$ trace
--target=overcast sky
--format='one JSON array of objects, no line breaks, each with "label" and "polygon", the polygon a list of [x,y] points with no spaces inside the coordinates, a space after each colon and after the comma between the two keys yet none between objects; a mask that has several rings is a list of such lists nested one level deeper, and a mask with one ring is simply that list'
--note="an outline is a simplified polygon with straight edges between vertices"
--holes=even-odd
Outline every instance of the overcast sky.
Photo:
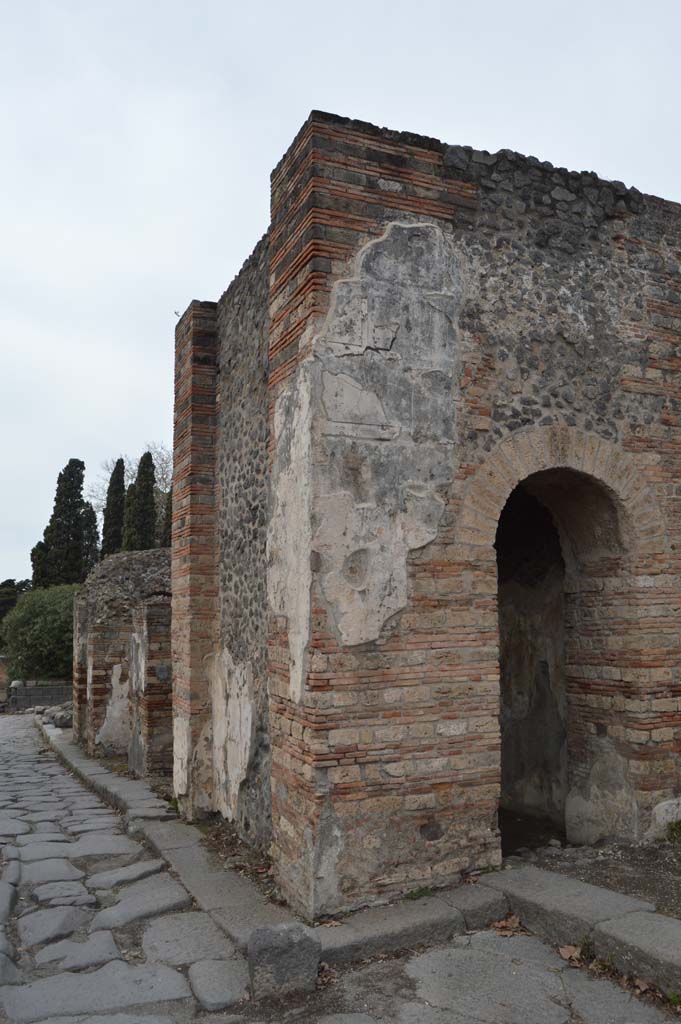
[{"label": "overcast sky", "polygon": [[0,0],[0,578],[30,576],[29,554],[51,514],[57,474],[70,457],[82,458],[92,479],[104,459],[123,453],[140,454],[148,440],[171,443],[174,310],[182,311],[192,298],[217,299],[268,225],[269,173],[313,107],[492,151],[507,147],[574,169],[593,171],[681,202],[680,68],[681,4],[678,0],[574,0],[570,2],[391,0],[248,2],[189,0]]}]

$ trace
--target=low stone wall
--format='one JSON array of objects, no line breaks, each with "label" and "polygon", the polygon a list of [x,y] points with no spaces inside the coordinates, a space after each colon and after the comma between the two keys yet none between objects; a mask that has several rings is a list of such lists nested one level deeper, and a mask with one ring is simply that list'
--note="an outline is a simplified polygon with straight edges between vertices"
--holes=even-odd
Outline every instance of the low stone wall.
[{"label": "low stone wall", "polygon": [[130,769],[139,774],[169,769],[172,759],[170,652],[170,555],[167,549],[111,555],[89,576],[76,600],[74,619],[74,737],[91,753],[122,755],[128,758]]},{"label": "low stone wall", "polygon": [[38,706],[50,706],[64,703],[72,699],[72,687],[66,682],[56,682],[52,684],[19,687],[9,691],[9,706],[11,710],[28,708]]}]

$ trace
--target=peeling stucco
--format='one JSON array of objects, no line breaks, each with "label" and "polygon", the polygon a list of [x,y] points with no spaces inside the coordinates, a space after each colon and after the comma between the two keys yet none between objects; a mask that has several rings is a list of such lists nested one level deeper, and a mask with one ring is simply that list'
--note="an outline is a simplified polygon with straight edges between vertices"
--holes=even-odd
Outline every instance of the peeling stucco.
[{"label": "peeling stucco", "polygon": [[111,672],[111,689],[103,724],[96,735],[95,743],[102,748],[117,751],[127,751],[130,734],[130,728],[128,698],[128,676],[123,671],[124,667],[121,663],[113,665]]},{"label": "peeling stucco", "polygon": [[253,753],[255,735],[253,677],[252,667],[249,663],[235,664],[228,650],[224,648],[211,662],[209,670],[212,699],[212,753],[213,791],[215,795],[215,809],[232,822],[237,818],[240,787],[247,777]]},{"label": "peeling stucco", "polygon": [[292,698],[300,700],[309,632],[311,565],[317,577],[341,644],[356,645],[377,639],[388,620],[406,606],[408,598],[407,554],[434,541],[445,506],[444,497],[454,471],[456,380],[459,362],[456,324],[461,294],[457,260],[442,230],[436,225],[392,223],[380,239],[368,243],[358,254],[355,276],[335,283],[328,317],[288,389],[278,400],[275,416],[274,506],[270,536],[270,603],[276,613],[287,616]]}]

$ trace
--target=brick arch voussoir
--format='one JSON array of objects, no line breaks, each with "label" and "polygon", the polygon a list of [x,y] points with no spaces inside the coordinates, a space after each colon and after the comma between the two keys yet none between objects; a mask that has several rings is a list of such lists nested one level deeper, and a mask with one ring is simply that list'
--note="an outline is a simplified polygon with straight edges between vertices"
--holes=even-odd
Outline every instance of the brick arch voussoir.
[{"label": "brick arch voussoir", "polygon": [[665,526],[657,500],[646,480],[641,462],[631,453],[623,451],[607,440],[565,425],[553,425],[545,427],[535,427],[513,435],[500,442],[466,482],[456,533],[459,543],[485,546],[488,550],[494,543],[499,517],[510,494],[519,483],[534,473],[549,469],[566,468],[585,473],[604,485],[613,493],[626,521],[630,542],[636,553],[662,552],[668,548]]}]

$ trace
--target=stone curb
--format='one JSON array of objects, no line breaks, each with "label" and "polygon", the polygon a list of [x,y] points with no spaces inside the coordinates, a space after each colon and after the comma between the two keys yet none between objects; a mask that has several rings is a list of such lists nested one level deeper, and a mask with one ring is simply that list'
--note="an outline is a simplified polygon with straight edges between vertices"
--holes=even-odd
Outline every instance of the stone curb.
[{"label": "stone curb", "polygon": [[[159,801],[144,782],[123,780],[89,757],[58,728],[37,722],[39,729],[58,757],[92,789],[123,812],[129,822],[135,821],[150,848],[166,862],[202,910],[208,913],[241,951],[247,953],[251,937],[256,930],[267,929],[288,934],[290,926],[299,924],[298,919],[284,908],[265,902],[253,884],[237,873],[216,863],[202,842],[202,834],[196,827],[178,820],[139,820],[134,807],[141,800]],[[321,961],[338,965],[417,946],[442,942],[463,931],[484,928],[508,913],[508,902],[503,894],[478,884],[440,891],[436,895],[356,912],[344,917],[340,926],[319,925],[306,931],[319,942]]]},{"label": "stone curb", "polygon": [[623,975],[636,975],[653,984],[666,994],[681,994],[681,921],[655,912],[654,904],[533,866],[524,866],[498,872],[485,877],[485,884],[505,894],[513,911],[529,929],[554,945],[574,944],[579,945],[588,939],[592,942],[596,955],[609,961]]}]

